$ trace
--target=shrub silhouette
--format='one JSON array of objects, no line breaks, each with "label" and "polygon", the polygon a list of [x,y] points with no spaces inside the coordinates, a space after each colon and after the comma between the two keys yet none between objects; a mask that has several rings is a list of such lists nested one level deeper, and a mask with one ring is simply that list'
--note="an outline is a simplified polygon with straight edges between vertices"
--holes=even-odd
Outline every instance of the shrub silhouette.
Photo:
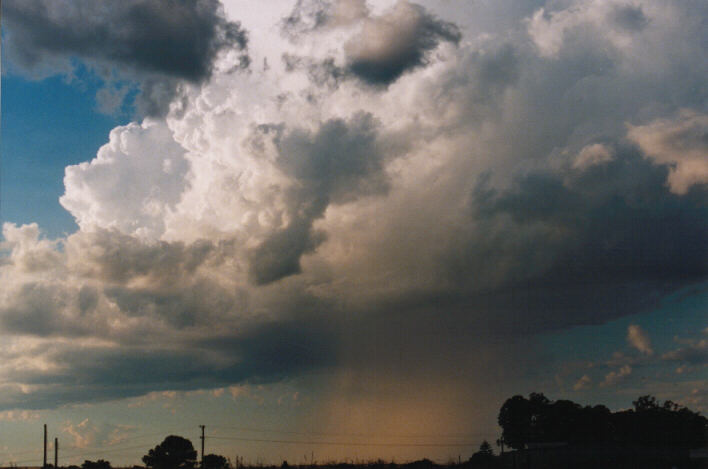
[{"label": "shrub silhouette", "polygon": [[202,469],[229,469],[229,464],[227,460],[224,456],[213,454],[208,454],[203,457],[202,465]]},{"label": "shrub silhouette", "polygon": [[480,446],[478,451],[472,455],[469,461],[474,467],[490,467],[494,465],[495,460],[492,447],[485,439]]},{"label": "shrub silhouette", "polygon": [[81,469],[111,469],[111,465],[110,462],[100,459],[96,461],[85,460],[83,464],[81,465]]}]

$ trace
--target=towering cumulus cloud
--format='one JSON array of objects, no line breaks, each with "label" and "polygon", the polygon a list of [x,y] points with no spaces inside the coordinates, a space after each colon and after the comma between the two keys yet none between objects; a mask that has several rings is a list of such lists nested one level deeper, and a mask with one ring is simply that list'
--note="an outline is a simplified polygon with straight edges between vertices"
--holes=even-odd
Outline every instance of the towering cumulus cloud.
[{"label": "towering cumulus cloud", "polygon": [[[328,392],[320,405],[334,420],[344,415],[343,402],[353,398],[362,416],[395,427],[434,410],[448,428],[494,427],[495,402],[503,395],[552,381],[563,365],[534,366],[539,336],[583,325],[598,325],[656,308],[669,295],[706,281],[708,274],[708,188],[706,138],[708,57],[706,53],[708,5],[704,1],[588,0],[545,2],[425,2],[305,1],[268,5],[269,16],[241,12],[242,2],[189,1],[53,2],[7,0],[8,46],[13,64],[27,71],[56,66],[71,58],[112,67],[140,82],[152,117],[114,129],[94,160],[66,168],[64,206],[76,218],[80,230],[63,239],[45,240],[36,225],[5,224],[0,265],[1,384],[0,407],[39,407],[144,394],[151,391],[214,388],[249,382],[265,384],[307,375],[321,378]],[[571,380],[578,392],[640,383],[642,360],[676,360],[640,327],[623,323],[618,348],[629,343],[639,358],[602,373],[585,369]],[[251,68],[243,71],[246,31],[249,27]],[[490,398],[489,411],[475,408],[469,395]],[[477,418],[460,423],[450,409],[464,409]],[[163,84],[171,89],[157,101],[151,92]]]}]

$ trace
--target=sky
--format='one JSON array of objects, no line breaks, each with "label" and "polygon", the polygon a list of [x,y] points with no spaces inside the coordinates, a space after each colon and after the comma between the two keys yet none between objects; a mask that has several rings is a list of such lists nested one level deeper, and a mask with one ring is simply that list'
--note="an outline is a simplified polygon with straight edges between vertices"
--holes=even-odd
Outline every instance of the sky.
[{"label": "sky", "polygon": [[255,463],[428,458],[441,462],[468,458],[485,438],[493,443],[501,434],[495,418],[505,398],[536,391],[552,398],[623,409],[645,393],[708,413],[708,4],[701,0],[474,0],[468,1],[254,0],[4,0],[2,7],[2,117],[0,211],[0,465],[41,463],[42,423],[59,442],[62,465],[100,458],[132,465],[170,433],[187,437],[198,447],[199,425],[206,425],[206,451]]}]

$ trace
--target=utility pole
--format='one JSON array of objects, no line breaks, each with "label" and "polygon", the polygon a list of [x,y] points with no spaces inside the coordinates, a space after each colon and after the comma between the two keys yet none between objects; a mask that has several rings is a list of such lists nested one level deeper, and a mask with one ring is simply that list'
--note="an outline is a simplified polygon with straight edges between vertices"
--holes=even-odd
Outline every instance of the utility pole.
[{"label": "utility pole", "polygon": [[54,468],[57,469],[58,467],[58,447],[59,449],[58,439],[59,438],[55,437],[54,446]]},{"label": "utility pole", "polygon": [[44,424],[44,440],[43,461],[43,469],[47,469],[47,426],[48,425]]},{"label": "utility pole", "polygon": [[205,439],[205,425],[200,425],[201,431],[201,438],[200,436],[201,442],[201,464],[203,468],[204,451]]}]

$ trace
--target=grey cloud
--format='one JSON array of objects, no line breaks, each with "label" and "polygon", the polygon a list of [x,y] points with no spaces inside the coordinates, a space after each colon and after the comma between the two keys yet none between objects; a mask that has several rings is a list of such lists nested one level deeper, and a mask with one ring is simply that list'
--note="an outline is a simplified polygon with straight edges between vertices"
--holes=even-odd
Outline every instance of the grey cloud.
[{"label": "grey cloud", "polygon": [[477,86],[484,90],[485,94],[493,96],[498,95],[499,91],[511,85],[515,84],[519,76],[519,62],[518,53],[512,45],[505,44],[498,48],[482,55],[478,59],[479,63],[474,69]]},{"label": "grey cloud", "polygon": [[298,70],[304,70],[312,83],[319,87],[325,87],[331,90],[337,88],[343,80],[349,78],[348,74],[345,68],[337,65],[334,58],[329,58],[319,61],[306,57],[285,53],[281,58],[285,66],[286,72],[292,72]]},{"label": "grey cloud", "polygon": [[310,32],[324,26],[327,22],[329,16],[329,12],[332,8],[332,3],[325,0],[319,0],[315,1],[309,0],[298,0],[294,6],[292,11],[282,20],[281,26],[281,30],[283,34],[293,39],[305,33]]},{"label": "grey cloud", "polygon": [[[124,74],[126,70],[132,70],[134,74],[123,77],[139,82],[142,92],[138,104],[146,114],[162,114],[175,94],[180,80],[198,84],[210,76],[217,55],[222,49],[233,48],[245,51],[247,44],[247,35],[240,25],[225,19],[222,8],[217,0],[167,0],[163,1],[133,0],[106,3],[89,0],[68,1],[28,0],[7,0],[3,6],[3,18],[7,31],[5,49],[12,62],[25,70],[40,74],[53,73],[58,60],[64,60],[66,65],[73,57],[109,70],[108,80],[110,73]],[[65,65],[64,71],[72,66]]]},{"label": "grey cloud", "polygon": [[299,1],[289,16],[283,20],[283,32],[295,40],[299,37],[319,30],[354,24],[360,25],[362,29],[345,42],[346,64],[337,66],[332,58],[320,62],[305,60],[305,68],[315,84],[336,85],[344,77],[354,77],[369,85],[376,86],[388,86],[408,71],[427,65],[430,53],[442,42],[458,44],[461,39],[459,28],[453,23],[441,20],[419,5],[402,0],[380,16],[372,16],[363,1],[349,0],[340,0],[333,2],[319,1],[315,2]]},{"label": "grey cloud", "polygon": [[[144,241],[115,231],[98,230],[90,233],[79,232],[69,237],[64,243],[65,267],[54,279],[19,280],[5,284],[6,294],[0,307],[0,323],[4,331],[38,337],[83,337],[92,336],[138,343],[147,339],[139,334],[150,334],[155,327],[164,327],[174,330],[204,326],[244,312],[246,308],[244,296],[238,288],[225,286],[199,271],[204,266],[217,267],[233,248],[228,242],[215,245],[205,241],[197,241],[192,244]],[[116,329],[111,327],[111,321],[128,321],[131,325]]]},{"label": "grey cloud", "polygon": [[557,329],[579,324],[598,324],[617,317],[638,312],[654,305],[667,293],[701,281],[708,275],[708,225],[706,221],[705,192],[696,191],[689,197],[675,196],[662,184],[668,170],[652,166],[630,147],[617,147],[617,160],[581,173],[566,176],[550,173],[532,174],[518,178],[507,190],[488,189],[482,181],[471,197],[472,216],[477,226],[476,234],[450,250],[447,268],[449,279],[461,287],[448,298],[459,308],[487,311],[489,325],[500,332],[518,334]]},{"label": "grey cloud", "polygon": [[303,35],[322,29],[329,29],[353,24],[370,15],[366,0],[298,0],[291,11],[281,22],[281,32],[291,40],[296,42]]},{"label": "grey cloud", "polygon": [[[88,354],[86,348],[78,348],[57,346],[44,355],[45,359],[59,366],[59,370],[41,372],[21,371],[12,376],[14,382],[39,386],[29,402],[21,393],[5,392],[0,404],[4,408],[14,408],[21,407],[38,409],[79,402],[94,402],[142,395],[154,390],[180,389],[193,389],[201,376],[203,385],[212,380],[203,378],[215,369],[203,357],[190,351],[168,350],[133,349],[106,347],[91,347]],[[71,371],[62,371],[62,367]]]},{"label": "grey cloud", "polygon": [[14,383],[37,386],[30,399],[19,390],[5,389],[0,400],[0,409],[17,408],[40,409],[80,402],[98,402],[113,399],[140,396],[153,391],[206,389],[245,383],[270,383],[314,371],[321,371],[333,365],[337,359],[337,347],[332,326],[324,326],[322,319],[315,321],[299,318],[298,321],[285,320],[275,323],[265,323],[244,328],[237,334],[225,328],[214,328],[210,338],[168,344],[161,347],[156,344],[129,347],[75,346],[65,343],[55,343],[30,352],[55,366],[48,370],[17,369],[10,377]]},{"label": "grey cloud", "polygon": [[617,26],[621,29],[634,32],[636,31],[640,31],[648,25],[649,20],[644,13],[641,6],[629,5],[618,5],[611,11],[609,19]]},{"label": "grey cloud", "polygon": [[95,287],[87,286],[80,287],[78,299],[79,313],[83,315],[94,311],[98,304],[99,298],[99,293]]},{"label": "grey cloud", "polygon": [[313,251],[324,239],[323,235],[312,228],[313,221],[321,217],[329,204],[342,204],[366,195],[383,194],[388,188],[387,178],[383,168],[383,154],[377,145],[377,124],[371,115],[360,113],[348,120],[334,119],[324,122],[315,133],[298,129],[284,132],[282,128],[262,127],[258,130],[266,135],[273,134],[278,150],[278,166],[298,183],[289,193],[289,215],[291,219],[288,226],[270,235],[250,256],[250,273],[256,284],[266,284],[300,272],[300,256]]},{"label": "grey cloud", "polygon": [[[333,317],[328,322],[321,312],[299,312],[278,321],[260,323],[247,328],[245,333],[239,336],[217,335],[201,342],[197,345],[205,349],[227,354],[235,358],[238,363],[228,369],[225,375],[230,382],[255,381],[271,381],[275,379],[287,379],[304,372],[321,371],[337,364],[340,360],[338,338],[341,333],[341,323]],[[325,306],[319,303],[318,307]]]},{"label": "grey cloud", "polygon": [[93,232],[83,232],[70,236],[66,244],[66,249],[70,256],[70,262],[76,271],[89,278],[99,279],[108,283],[123,284],[137,277],[141,277],[153,283],[161,284],[174,283],[186,275],[190,275],[216,251],[216,247],[210,241],[198,241],[187,245],[181,242],[145,241],[114,230],[97,230]]},{"label": "grey cloud", "polygon": [[708,342],[704,339],[688,345],[689,346],[684,347],[664,353],[661,358],[666,361],[685,363],[693,365],[708,365]]},{"label": "grey cloud", "polygon": [[38,283],[27,283],[14,296],[14,301],[0,310],[0,315],[3,329],[14,333],[46,336],[54,334],[65,329],[61,323],[62,310],[70,300],[65,292],[61,287],[45,285]]},{"label": "grey cloud", "polygon": [[428,60],[428,53],[434,49],[442,42],[458,43],[461,38],[461,33],[455,24],[438,19],[420,6],[400,0],[393,9],[379,17],[372,17],[366,20],[360,33],[351,38],[345,45],[348,63],[347,67],[352,74],[366,83],[378,86],[385,86],[392,83],[405,73],[426,64]]},{"label": "grey cloud", "polygon": [[228,289],[213,282],[198,277],[185,285],[163,285],[156,288],[112,286],[104,289],[105,297],[114,302],[126,316],[141,317],[153,317],[164,321],[174,328],[179,329],[203,325],[209,325],[221,321],[226,317],[245,313],[246,307],[244,298],[234,289]]},{"label": "grey cloud", "polygon": [[[489,379],[508,384],[530,374],[538,353],[528,341],[510,340],[495,345],[483,323],[445,312],[432,316],[424,309],[391,311],[386,314],[341,315],[339,309],[321,300],[304,297],[291,298],[278,319],[247,322],[236,328],[216,323],[211,326],[208,334],[182,335],[173,334],[166,342],[163,337],[147,337],[142,342],[115,347],[68,341],[47,342],[15,356],[5,350],[0,357],[7,362],[17,359],[38,358],[48,365],[47,369],[15,368],[5,377],[18,388],[3,388],[0,408],[42,409],[75,403],[96,402],[144,395],[152,391],[209,389],[239,384],[266,384],[309,375],[324,375],[336,371],[352,372],[362,380],[358,385],[375,386],[377,376],[395,375],[412,379],[417,376],[434,376],[461,381],[469,380],[482,372]],[[489,360],[501,353],[501,348],[516,358],[504,362],[504,366],[489,367]],[[483,349],[489,356],[468,353],[472,341],[477,352]],[[32,386],[31,394],[20,391],[19,386]],[[446,365],[439,362],[444,356]]]},{"label": "grey cloud", "polygon": [[312,230],[313,215],[308,213],[304,219],[293,220],[287,228],[279,230],[272,234],[253,251],[250,257],[250,275],[255,283],[261,285],[271,283],[285,277],[301,273],[300,259],[302,255],[313,252],[324,239],[324,235]]}]

